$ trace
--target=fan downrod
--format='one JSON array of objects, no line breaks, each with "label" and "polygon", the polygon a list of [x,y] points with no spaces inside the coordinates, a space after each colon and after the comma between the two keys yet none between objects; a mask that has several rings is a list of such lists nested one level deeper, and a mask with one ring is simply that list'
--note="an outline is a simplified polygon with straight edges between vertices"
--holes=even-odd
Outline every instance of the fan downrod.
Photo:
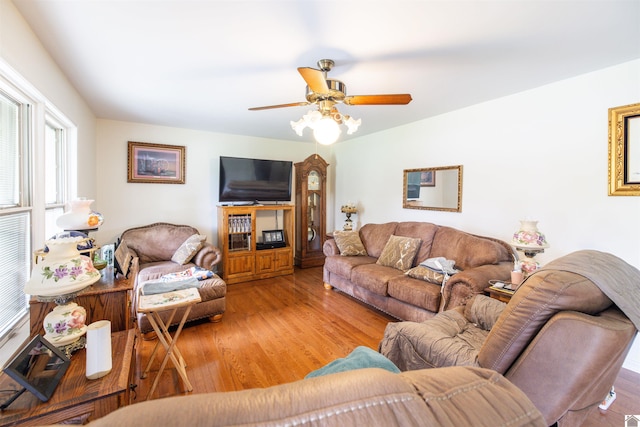
[{"label": "fan downrod", "polygon": [[317,64],[320,70],[326,73],[330,71],[336,63],[333,60],[329,59],[322,59],[317,62]]}]

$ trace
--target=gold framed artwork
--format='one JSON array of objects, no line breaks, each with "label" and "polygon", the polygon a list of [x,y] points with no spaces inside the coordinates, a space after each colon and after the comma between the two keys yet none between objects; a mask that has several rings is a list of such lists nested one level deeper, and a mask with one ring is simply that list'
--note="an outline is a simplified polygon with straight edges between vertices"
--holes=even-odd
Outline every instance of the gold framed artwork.
[{"label": "gold framed artwork", "polygon": [[128,177],[127,182],[134,183],[150,183],[185,184],[185,147],[171,145],[136,142],[128,141]]},{"label": "gold framed artwork", "polygon": [[640,103],[638,103],[609,109],[609,141],[608,160],[609,178],[608,195],[613,196],[640,196]]}]

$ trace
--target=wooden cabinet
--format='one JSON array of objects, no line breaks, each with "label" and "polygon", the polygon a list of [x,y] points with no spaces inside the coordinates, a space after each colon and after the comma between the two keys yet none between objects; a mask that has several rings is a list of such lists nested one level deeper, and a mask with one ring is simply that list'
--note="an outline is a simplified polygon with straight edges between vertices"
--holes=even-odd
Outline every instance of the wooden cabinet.
[{"label": "wooden cabinet", "polygon": [[[87,313],[86,325],[101,320],[110,320],[112,332],[125,330],[133,327],[131,312],[133,279],[119,276],[115,279],[112,267],[106,267],[102,272],[100,280],[80,292],[72,301],[85,308]],[[43,324],[45,316],[57,305],[52,302],[40,302],[33,296],[30,301],[30,334],[44,334]]]},{"label": "wooden cabinet", "polygon": [[229,284],[245,281],[255,280],[293,273],[293,235],[294,225],[292,205],[251,205],[247,206],[218,206],[218,244],[222,252],[222,261],[218,266],[221,277]]},{"label": "wooden cabinet", "polygon": [[296,232],[295,249],[295,264],[303,268],[323,265],[325,257],[323,251],[323,246],[326,234],[326,176],[328,164],[316,154],[310,156],[303,161],[295,164],[295,192]]}]

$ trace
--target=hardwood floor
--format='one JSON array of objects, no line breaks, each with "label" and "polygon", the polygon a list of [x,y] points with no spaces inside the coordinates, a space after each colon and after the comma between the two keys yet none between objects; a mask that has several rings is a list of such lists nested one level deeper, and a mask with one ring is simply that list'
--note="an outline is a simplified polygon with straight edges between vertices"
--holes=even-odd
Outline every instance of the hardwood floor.
[{"label": "hardwood floor", "polygon": [[[202,322],[185,326],[177,344],[187,362],[187,373],[196,393],[233,391],[282,384],[302,379],[306,374],[350,353],[355,347],[362,345],[375,349],[382,338],[386,324],[396,320],[339,292],[326,290],[322,285],[322,268],[297,269],[293,275],[258,281],[228,285],[227,308],[222,321],[218,323]],[[594,412],[583,427],[624,426],[624,414],[640,414],[640,374],[623,369],[615,384],[617,397],[610,409],[603,414]],[[155,341],[140,341],[136,365],[138,382],[137,401],[144,401],[160,363],[157,359],[148,378],[143,380],[139,378],[155,345]],[[170,362],[152,398],[189,394]]]}]

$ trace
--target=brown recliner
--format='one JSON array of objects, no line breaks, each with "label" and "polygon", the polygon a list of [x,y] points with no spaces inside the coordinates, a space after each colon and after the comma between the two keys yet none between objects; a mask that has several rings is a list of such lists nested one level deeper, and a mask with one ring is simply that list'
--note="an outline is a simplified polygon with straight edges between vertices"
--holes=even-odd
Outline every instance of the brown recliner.
[{"label": "brown recliner", "polygon": [[640,324],[640,307],[637,303],[640,271],[612,255],[595,251],[578,251],[556,260],[527,278],[507,304],[479,295],[473,298],[466,306],[443,312],[422,323],[409,322],[389,323],[379,350],[402,370],[452,366],[474,366],[492,369],[502,374],[525,393],[542,413],[548,425],[580,425],[590,411],[600,403],[612,386]]}]

